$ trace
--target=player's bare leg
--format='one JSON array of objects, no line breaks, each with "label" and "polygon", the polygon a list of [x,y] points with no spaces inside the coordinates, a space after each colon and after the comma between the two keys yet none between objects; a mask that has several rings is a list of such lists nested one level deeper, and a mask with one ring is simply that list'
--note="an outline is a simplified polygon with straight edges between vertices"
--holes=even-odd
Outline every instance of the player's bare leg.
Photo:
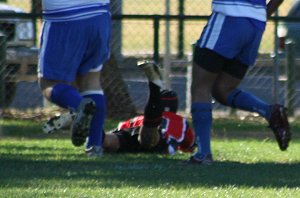
[{"label": "player's bare leg", "polygon": [[158,130],[158,127],[152,127],[142,126],[140,130],[139,141],[142,146],[147,149],[149,149],[154,147],[158,144],[160,137]]},{"label": "player's bare leg", "polygon": [[83,145],[89,133],[90,124],[93,116],[93,113],[95,109],[95,105],[93,100],[86,98],[88,99],[82,97],[77,87],[73,86],[74,83],[69,82],[55,81],[49,80],[44,78],[40,78],[39,81],[44,97],[45,97],[52,102],[61,107],[69,110],[76,113],[72,126],[72,141],[73,145],[78,146]]},{"label": "player's bare leg", "polygon": [[[91,71],[83,75],[78,76],[77,81],[83,100],[90,101],[94,101],[94,111],[89,111],[92,113],[91,116],[87,116],[89,123],[89,130],[86,135],[87,139],[86,148],[86,153],[88,157],[101,157],[103,154],[102,142],[103,138],[103,127],[105,116],[106,109],[105,100],[105,96],[101,86],[100,80],[100,71]],[[75,118],[73,126],[76,126],[76,118]],[[73,129],[72,134],[77,133],[74,131]]]},{"label": "player's bare leg", "polygon": [[39,85],[42,91],[43,96],[50,101],[51,101],[51,95],[53,88],[56,84],[60,83],[68,85],[70,85],[73,83],[65,82],[57,81],[45,79],[46,78],[39,78],[38,81],[39,81]]},{"label": "player's bare leg", "polygon": [[143,69],[147,78],[149,82],[149,99],[144,111],[144,120],[143,125],[140,130],[139,136],[139,140],[141,144],[144,148],[151,148],[157,145],[159,141],[159,136],[158,127],[161,123],[162,117],[162,108],[160,102],[160,91],[163,85],[162,79],[161,70],[158,65],[153,62],[148,62],[146,61],[139,64],[138,66]]},{"label": "player's bare leg", "polygon": [[[280,150],[284,151],[288,148],[291,137],[291,133],[287,113],[287,109],[282,105],[278,104],[274,104],[270,105],[261,100],[255,96],[242,90],[235,89],[240,85],[241,80],[223,72],[218,77],[214,85],[213,90],[213,95],[216,100],[224,105],[228,105],[227,99],[231,92],[235,95],[231,101],[237,108],[252,112],[256,112],[267,120],[269,124],[269,126],[272,130],[278,143]],[[246,105],[241,102],[236,102],[242,99],[239,99],[247,96],[247,104],[254,104],[252,105]]]},{"label": "player's bare leg", "polygon": [[209,165],[213,163],[213,159],[211,149],[210,141],[211,135],[212,117],[211,94],[211,90],[213,86],[215,80],[217,76],[217,74],[208,71],[204,69],[195,63],[194,62],[193,69],[192,94],[192,108],[191,106],[193,124],[196,135],[198,139],[198,151],[191,156],[186,162],[190,164],[196,164]]}]

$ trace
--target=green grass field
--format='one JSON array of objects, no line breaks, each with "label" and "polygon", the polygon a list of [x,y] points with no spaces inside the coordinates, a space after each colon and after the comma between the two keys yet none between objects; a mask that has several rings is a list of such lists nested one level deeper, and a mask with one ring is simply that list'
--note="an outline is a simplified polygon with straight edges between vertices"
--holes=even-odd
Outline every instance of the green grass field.
[{"label": "green grass field", "polygon": [[[214,126],[214,132],[212,144],[215,162],[212,166],[191,166],[185,165],[181,162],[188,158],[189,154],[179,154],[175,156],[166,156],[158,154],[106,154],[102,159],[89,159],[85,156],[83,147],[76,148],[71,145],[68,133],[59,133],[50,135],[42,134],[39,122],[9,121],[1,121],[2,131],[0,138],[0,193],[1,197],[125,197],[216,197],[300,197],[300,153],[299,124],[292,124],[295,136],[288,150],[284,152],[280,151],[269,130],[265,128],[263,122],[244,122],[241,126],[236,120],[224,119],[217,119]],[[115,126],[116,121],[108,121],[108,128]]]}]

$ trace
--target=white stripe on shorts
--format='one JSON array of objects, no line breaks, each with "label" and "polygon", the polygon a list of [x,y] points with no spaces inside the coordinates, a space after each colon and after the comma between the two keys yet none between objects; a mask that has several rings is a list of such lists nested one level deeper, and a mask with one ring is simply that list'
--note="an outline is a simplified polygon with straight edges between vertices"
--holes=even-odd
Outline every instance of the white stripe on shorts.
[{"label": "white stripe on shorts", "polygon": [[103,66],[103,64],[99,65],[98,67],[90,69],[89,72],[98,72],[102,70]]},{"label": "white stripe on shorts", "polygon": [[206,45],[207,48],[210,49],[214,49],[216,43],[220,35],[224,21],[226,16],[225,16],[221,14],[216,14],[216,19],[214,23],[212,28],[211,33],[209,36],[208,41]]},{"label": "white stripe on shorts", "polygon": [[208,22],[207,27],[207,28],[204,33],[202,40],[200,44],[200,47],[204,47],[204,43],[205,43],[208,36],[208,34],[210,31],[212,27],[212,21],[214,21],[215,16],[216,18],[216,13],[213,13],[212,16]]},{"label": "white stripe on shorts", "polygon": [[51,22],[44,22],[43,24],[42,31],[43,29],[42,34],[43,38],[41,38],[42,40],[42,45],[40,51],[39,57],[39,61],[38,66],[39,64],[38,71],[38,77],[43,77],[43,72],[45,51],[48,41],[48,37],[50,28],[51,26]]}]

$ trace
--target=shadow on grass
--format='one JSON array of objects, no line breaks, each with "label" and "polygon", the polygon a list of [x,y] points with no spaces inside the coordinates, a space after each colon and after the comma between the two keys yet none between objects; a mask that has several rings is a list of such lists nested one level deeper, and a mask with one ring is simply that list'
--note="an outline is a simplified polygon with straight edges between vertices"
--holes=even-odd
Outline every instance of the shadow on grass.
[{"label": "shadow on grass", "polygon": [[[9,138],[29,138],[33,139],[50,138],[69,138],[71,134],[70,133],[70,128],[67,127],[55,132],[52,134],[47,134],[43,132],[43,126],[45,122],[46,121],[38,121],[18,120],[4,120],[0,125],[0,137]],[[106,121],[105,130],[108,131],[113,128],[117,126],[118,122],[119,121],[109,119],[107,120]]]},{"label": "shadow on grass", "polygon": [[36,179],[61,181],[65,182],[70,181],[77,181],[84,180],[84,185],[90,187],[90,181],[102,181],[96,184],[100,187],[114,188],[120,186],[134,186],[168,188],[166,185],[176,186],[176,188],[187,188],[204,186],[209,187],[233,186],[240,187],[259,187],[278,188],[283,187],[292,188],[300,186],[300,163],[282,164],[269,162],[263,163],[248,164],[230,161],[217,161],[211,166],[185,165],[180,159],[168,158],[161,155],[149,154],[108,154],[104,157],[100,159],[88,159],[84,156],[78,155],[71,158],[66,154],[65,159],[54,160],[47,154],[38,159],[32,160],[30,155],[2,155],[0,167],[0,186],[4,187],[8,184],[11,186],[24,186],[28,182]]},{"label": "shadow on grass", "polygon": [[[263,119],[259,119],[244,121],[241,124],[241,121],[237,119],[223,119],[219,118],[214,121],[214,125],[212,133],[212,138],[226,139],[230,138],[239,139],[247,139],[245,138],[254,139],[274,139],[274,135],[270,129],[266,127],[266,123],[261,121]],[[66,129],[58,131],[52,134],[47,134],[43,133],[42,128],[44,121],[13,120],[4,120],[3,124],[0,129],[0,138],[22,138],[39,139],[56,138],[63,139],[70,138],[70,130]],[[292,136],[293,140],[300,140],[300,121],[294,121],[291,125]],[[117,126],[118,121],[109,119],[106,122],[106,131],[108,131],[116,126]]]}]

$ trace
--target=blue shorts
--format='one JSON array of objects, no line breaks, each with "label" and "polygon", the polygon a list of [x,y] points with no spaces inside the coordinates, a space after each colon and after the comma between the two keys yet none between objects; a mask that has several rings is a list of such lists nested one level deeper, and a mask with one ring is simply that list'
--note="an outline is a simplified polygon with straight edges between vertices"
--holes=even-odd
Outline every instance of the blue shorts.
[{"label": "blue shorts", "polygon": [[234,17],[226,16],[222,14],[218,13],[213,13],[203,31],[200,38],[197,42],[197,45],[201,48],[206,48],[212,50],[228,59],[235,59],[246,65],[250,66],[254,64],[257,56],[259,47],[262,37],[263,33],[263,29],[256,27],[254,19],[247,18],[241,17]]},{"label": "blue shorts", "polygon": [[55,80],[60,81],[71,82],[75,81],[76,76],[84,74],[88,72],[93,72],[100,71],[104,62],[108,59],[110,54],[109,43],[111,31],[111,17],[109,13],[106,13],[101,15],[85,19],[63,22],[50,22],[46,21],[44,22],[42,31],[38,73],[40,77],[50,80]]}]

